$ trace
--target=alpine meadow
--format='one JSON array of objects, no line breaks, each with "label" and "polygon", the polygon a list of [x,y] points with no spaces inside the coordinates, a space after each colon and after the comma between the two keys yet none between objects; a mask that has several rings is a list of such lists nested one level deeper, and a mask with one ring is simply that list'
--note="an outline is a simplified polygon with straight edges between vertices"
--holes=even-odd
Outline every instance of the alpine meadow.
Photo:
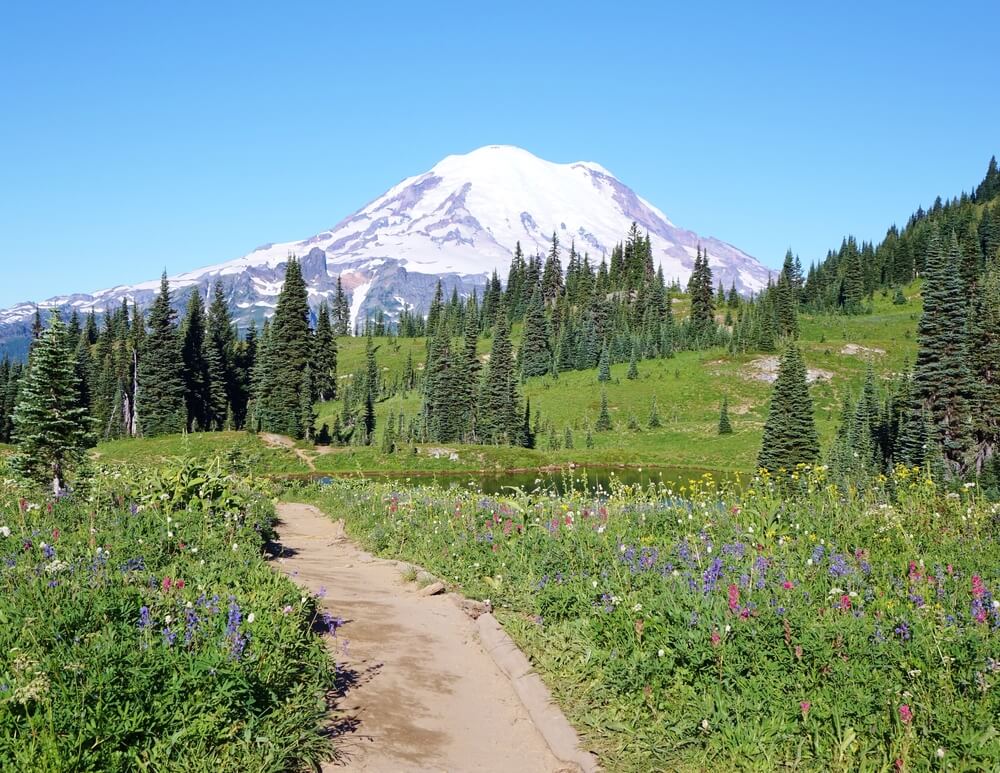
[{"label": "alpine meadow", "polygon": [[[614,13],[566,7],[511,9],[466,9],[431,21],[393,2],[381,10],[298,8],[158,13],[60,10],[44,64],[24,46],[47,22],[28,7],[12,12],[11,69],[8,154],[0,317],[0,771],[705,771],[1000,771],[1000,169],[981,129],[998,118],[977,75],[992,59],[962,19],[884,18],[881,10],[771,14],[648,7],[625,28]],[[503,135],[557,158],[591,146],[694,227],[685,228],[597,161],[553,162],[512,143],[441,156],[443,144],[462,146]],[[922,71],[918,95],[899,81],[938,24],[940,55],[962,64],[960,84]],[[306,231],[318,212],[377,189],[386,191],[325,230]],[[28,230],[60,207],[59,243]],[[263,66],[247,47],[276,38],[286,47]],[[932,201],[888,228],[897,199]],[[238,251],[270,230],[313,234]],[[971,147],[979,180],[955,196]],[[597,31],[616,46],[598,54],[585,43]],[[690,30],[709,31],[710,51],[686,41]],[[850,102],[850,131],[827,120]],[[978,9],[979,25],[997,21],[995,9]],[[815,52],[841,51],[836,65]]]}]

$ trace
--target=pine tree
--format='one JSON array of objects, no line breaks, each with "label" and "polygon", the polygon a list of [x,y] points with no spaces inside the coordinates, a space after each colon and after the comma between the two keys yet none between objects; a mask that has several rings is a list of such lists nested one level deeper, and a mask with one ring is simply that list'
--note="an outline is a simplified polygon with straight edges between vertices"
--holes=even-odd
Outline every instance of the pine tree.
[{"label": "pine tree", "polygon": [[634,380],[638,378],[639,374],[637,364],[638,353],[636,344],[633,344],[626,378],[630,380]]},{"label": "pine tree", "polygon": [[723,435],[733,434],[733,429],[729,418],[728,407],[728,398],[724,396],[721,407],[718,425],[718,434]]},{"label": "pine tree", "polygon": [[315,422],[317,418],[314,407],[314,384],[311,366],[307,364],[304,371],[300,392],[300,399],[299,404],[301,437],[307,440],[312,440],[315,432]]},{"label": "pine tree", "polygon": [[65,488],[66,476],[85,459],[85,450],[90,443],[90,420],[85,409],[79,405],[79,386],[69,349],[66,344],[65,328],[56,312],[52,312],[49,327],[41,332],[32,349],[26,372],[21,380],[17,404],[13,413],[14,438],[18,446],[18,452],[13,461],[14,467],[23,474],[40,482],[51,480],[54,494],[58,496]]},{"label": "pine tree", "polygon": [[715,330],[713,280],[707,252],[703,252],[698,245],[695,263],[689,282],[688,288],[691,298],[691,323],[692,331],[695,337],[703,337]]},{"label": "pine tree", "polygon": [[598,381],[604,383],[611,381],[610,364],[610,353],[606,344],[601,350],[600,357],[598,364]]},{"label": "pine tree", "polygon": [[190,293],[185,317],[181,326],[183,370],[187,419],[186,426],[188,431],[208,430],[213,429],[209,418],[211,389],[206,355],[206,332],[204,307],[198,289],[194,288]]},{"label": "pine tree", "polygon": [[312,340],[309,324],[309,311],[306,286],[302,277],[300,264],[293,256],[287,262],[284,282],[269,329],[266,348],[262,354],[260,383],[254,397],[262,430],[301,438],[305,435],[301,420],[301,395],[306,365],[310,362],[312,351]]},{"label": "pine tree", "polygon": [[544,303],[553,303],[563,291],[563,275],[561,263],[559,256],[559,241],[555,231],[552,237],[551,248],[545,263],[541,279],[541,289]]},{"label": "pine tree", "polygon": [[525,312],[522,344],[518,354],[518,364],[523,377],[541,376],[549,372],[553,357],[551,345],[551,329],[545,310],[541,287],[535,287]]},{"label": "pine tree", "polygon": [[923,295],[923,312],[917,328],[918,349],[913,378],[914,413],[926,412],[932,424],[934,441],[939,445],[945,462],[951,472],[960,474],[964,471],[972,442],[970,404],[973,394],[973,387],[966,344],[966,296],[958,268],[960,256],[956,237],[952,234],[947,255],[942,249],[936,227],[929,241],[925,264]]},{"label": "pine tree", "polygon": [[975,390],[972,399],[972,411],[975,441],[975,469],[979,475],[1000,452],[1000,265],[992,262],[982,278],[969,321],[968,348],[970,365],[975,384]]},{"label": "pine tree", "polygon": [[522,441],[521,420],[509,327],[506,314],[498,315],[498,321],[494,332],[490,359],[485,373],[480,404],[481,416],[479,424],[481,441],[488,444],[517,444]]},{"label": "pine tree", "polygon": [[595,430],[599,432],[608,431],[612,429],[612,423],[608,407],[607,396],[606,391],[602,390],[600,412],[597,420],[595,424]]},{"label": "pine tree", "polygon": [[160,291],[150,311],[148,319],[148,329],[139,370],[139,393],[136,398],[140,426],[144,435],[149,436],[184,432],[187,414],[183,373],[184,364],[179,333],[175,324],[176,315],[171,306],[171,295],[165,271],[161,279]]},{"label": "pine tree", "polygon": [[657,402],[655,396],[654,396],[651,402],[649,416],[647,423],[647,427],[650,429],[654,429],[662,427],[662,423],[658,411]]},{"label": "pine tree", "polygon": [[207,419],[210,429],[222,429],[228,421],[236,423],[236,407],[239,400],[239,389],[236,371],[236,354],[237,344],[232,321],[221,280],[216,280],[213,291],[213,299],[208,311],[208,322],[204,356],[208,375],[208,392]]},{"label": "pine tree", "polygon": [[574,449],[573,437],[573,433],[571,427],[567,426],[564,432],[564,442],[563,444],[565,449],[570,450]]},{"label": "pine tree", "polygon": [[337,374],[337,361],[338,353],[331,313],[325,301],[320,304],[318,312],[316,330],[313,342],[313,350],[312,363],[315,391],[320,401],[328,401],[336,399]]},{"label": "pine tree", "polygon": [[758,459],[758,467],[774,472],[781,469],[792,470],[799,464],[811,464],[819,457],[819,446],[807,381],[807,372],[798,348],[793,344],[787,347],[780,361],[777,379],[773,391],[768,418],[765,424],[761,450]]}]

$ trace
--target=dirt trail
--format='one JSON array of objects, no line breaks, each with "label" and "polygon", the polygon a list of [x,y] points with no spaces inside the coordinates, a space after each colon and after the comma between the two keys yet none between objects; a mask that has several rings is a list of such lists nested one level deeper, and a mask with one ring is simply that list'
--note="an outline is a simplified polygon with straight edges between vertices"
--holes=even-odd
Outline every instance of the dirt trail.
[{"label": "dirt trail", "polygon": [[339,746],[345,758],[324,768],[329,771],[342,770],[399,772],[416,771],[551,773],[573,769],[557,761],[528,715],[511,684],[479,642],[475,624],[448,596],[420,596],[415,584],[404,582],[395,564],[365,554],[344,536],[343,527],[307,504],[279,504],[280,569],[314,593],[325,587],[324,609],[346,621],[330,644],[344,676],[344,693],[336,707],[341,713]]},{"label": "dirt trail", "polygon": [[293,439],[289,437],[273,433],[261,433],[260,437],[266,445],[272,448],[281,448],[291,450],[301,460],[306,464],[310,471],[315,471],[314,457],[304,450],[296,447]]}]

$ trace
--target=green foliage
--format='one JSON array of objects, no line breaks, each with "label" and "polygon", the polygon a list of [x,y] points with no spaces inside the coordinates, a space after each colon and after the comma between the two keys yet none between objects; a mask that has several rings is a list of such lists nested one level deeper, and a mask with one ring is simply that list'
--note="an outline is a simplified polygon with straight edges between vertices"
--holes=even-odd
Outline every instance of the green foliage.
[{"label": "green foliage", "polygon": [[594,426],[595,430],[599,432],[604,432],[612,429],[612,423],[608,407],[607,396],[606,391],[602,390],[601,399],[600,412]]},{"label": "green foliage", "polygon": [[259,484],[222,471],[218,462],[206,467],[188,463],[150,475],[136,469],[102,468],[88,483],[90,503],[69,497],[48,502],[35,491],[3,487],[0,502],[0,552],[16,542],[17,548],[0,567],[0,749],[0,768],[6,771],[93,770],[282,771],[317,765],[333,751],[321,730],[328,719],[324,696],[334,677],[322,640],[310,630],[317,619],[316,601],[265,564],[261,557],[274,515],[268,492]]},{"label": "green foliage", "polygon": [[309,312],[307,291],[299,262],[292,256],[287,262],[284,282],[261,356],[258,387],[254,396],[259,425],[262,430],[300,438],[304,437],[307,428],[302,424],[301,397],[306,366],[312,358],[312,338],[309,326]]},{"label": "green foliage", "polygon": [[[148,327],[140,362],[139,375],[139,394],[136,399],[139,406],[139,420],[143,436],[153,436],[181,432],[186,428],[186,418],[187,414],[181,341],[175,323],[175,313],[171,306],[171,295],[165,271],[161,279],[160,291],[149,314]],[[109,342],[108,357],[112,357]],[[112,385],[111,394],[116,392]]]},{"label": "green foliage", "polygon": [[36,481],[51,481],[55,494],[61,493],[67,478],[83,461],[85,450],[90,444],[90,421],[85,408],[79,405],[79,384],[66,343],[65,326],[54,312],[49,327],[41,332],[32,349],[26,372],[19,385],[17,403],[13,413],[14,438],[19,446],[14,466],[19,472]]},{"label": "green foliage", "polygon": [[758,467],[774,472],[783,469],[788,470],[815,462],[819,455],[819,443],[813,415],[813,407],[807,383],[807,372],[798,347],[793,344],[788,346],[780,361],[778,373],[773,392],[767,421],[765,425],[760,453],[758,457]]},{"label": "green foliage", "polygon": [[913,470],[900,469],[886,486],[849,500],[817,470],[785,483],[763,474],[737,489],[717,489],[707,479],[677,486],[624,487],[593,493],[577,489],[559,497],[510,490],[493,498],[471,490],[400,489],[398,484],[342,483],[314,492],[314,502],[346,521],[349,534],[389,556],[422,564],[471,598],[491,598],[499,620],[525,650],[607,771],[786,769],[807,770],[916,769],[994,770],[1000,763],[1000,671],[996,666],[1000,613],[988,603],[996,591],[1000,553],[992,508],[971,489],[951,498]]},{"label": "green foliage", "polygon": [[[925,414],[930,418],[932,431],[931,440],[940,446],[945,462],[953,473],[962,474],[967,466],[971,443],[970,403],[973,396],[974,384],[969,368],[966,332],[967,309],[966,298],[958,271],[960,251],[955,234],[951,236],[947,253],[942,248],[936,229],[931,234],[926,258],[925,281],[923,292],[923,310],[917,330],[918,349],[913,378],[913,418]],[[911,461],[920,465],[922,459]]]},{"label": "green foliage", "polygon": [[718,426],[718,435],[728,435],[733,433],[733,428],[730,421],[728,409],[728,398],[724,396],[720,411]]}]

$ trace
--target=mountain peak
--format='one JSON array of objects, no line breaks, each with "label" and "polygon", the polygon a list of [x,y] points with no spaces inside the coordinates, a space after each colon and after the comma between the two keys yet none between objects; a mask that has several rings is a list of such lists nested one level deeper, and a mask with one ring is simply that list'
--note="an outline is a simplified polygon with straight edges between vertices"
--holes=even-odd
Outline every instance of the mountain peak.
[{"label": "mountain peak", "polygon": [[[505,277],[516,243],[527,255],[548,253],[555,232],[566,255],[571,244],[597,265],[623,239],[634,221],[650,237],[654,258],[668,279],[687,281],[699,246],[707,251],[716,279],[747,294],[764,288],[771,272],[753,258],[730,244],[677,227],[660,211],[596,162],[554,163],[514,145],[486,145],[464,154],[447,156],[428,171],[406,179],[327,230],[300,241],[266,245],[238,259],[176,276],[170,280],[175,291],[194,286],[203,290],[221,278],[238,318],[244,323],[271,314],[284,275],[283,265],[291,253],[301,257],[313,305],[331,296],[339,278],[350,297],[354,320],[382,311],[394,316],[405,308],[425,311],[439,277],[462,293],[481,287],[493,270]],[[127,298],[142,306],[151,303],[159,282],[153,281],[132,286],[50,299],[44,306],[85,311],[109,308]],[[33,306],[25,305],[0,313],[0,340],[4,327],[26,322],[34,312]],[[178,303],[182,303],[187,292],[176,293]]]}]

